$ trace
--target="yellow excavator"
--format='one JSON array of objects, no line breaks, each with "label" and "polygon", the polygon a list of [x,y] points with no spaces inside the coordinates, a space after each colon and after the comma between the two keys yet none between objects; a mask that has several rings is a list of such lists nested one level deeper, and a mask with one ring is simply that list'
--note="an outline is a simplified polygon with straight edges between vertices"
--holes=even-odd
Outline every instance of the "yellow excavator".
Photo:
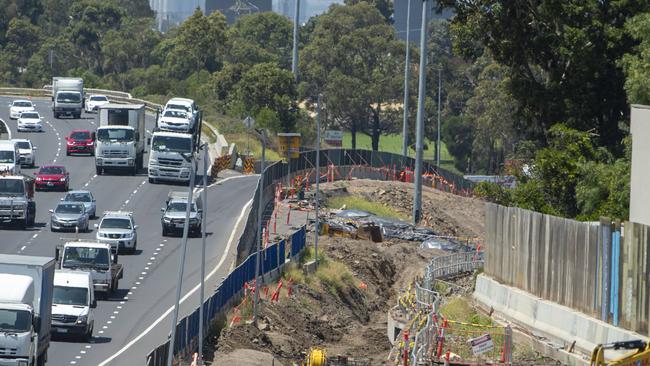
[{"label": "yellow excavator", "polygon": [[[639,340],[635,340],[633,341],[625,341],[599,345],[592,351],[590,366],[633,366],[650,365],[650,343]],[[629,353],[612,360],[608,361],[605,360],[605,350],[631,350]]]}]

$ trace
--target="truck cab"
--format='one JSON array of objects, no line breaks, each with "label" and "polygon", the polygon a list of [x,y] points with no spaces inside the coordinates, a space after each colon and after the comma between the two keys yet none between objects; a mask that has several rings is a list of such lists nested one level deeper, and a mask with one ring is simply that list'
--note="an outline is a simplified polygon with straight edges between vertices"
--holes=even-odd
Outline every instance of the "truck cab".
[{"label": "truck cab", "polygon": [[0,366],[10,365],[14,366],[27,365],[44,365],[47,359],[47,353],[50,341],[52,296],[55,263],[53,258],[18,255],[5,255],[0,255],[0,282],[2,286],[0,293]]},{"label": "truck cab", "polygon": [[144,105],[114,104],[109,103],[99,107],[99,126],[96,132],[95,157],[96,173],[101,176],[106,168],[111,168],[131,171],[135,175],[139,168],[143,167],[143,158],[145,142],[145,109]]},{"label": "truck cab", "polygon": [[58,246],[55,251],[55,257],[57,261],[57,268],[78,271],[90,272],[93,282],[94,292],[102,294],[106,298],[117,290],[119,281],[123,276],[123,269],[121,264],[118,264],[118,253],[112,254],[111,245],[106,243],[101,243],[89,241],[73,241],[65,243],[63,246]]},{"label": "truck cab", "polygon": [[36,203],[34,199],[34,179],[30,177],[22,175],[0,175],[0,224],[12,224],[16,223],[23,229],[34,225],[36,210]]},{"label": "truck cab", "polygon": [[92,336],[94,325],[94,309],[97,305],[95,297],[91,272],[64,270],[56,270],[54,277],[54,283],[52,307],[52,333],[62,335],[79,336],[88,341]]},{"label": "truck cab", "polygon": [[67,115],[79,119],[81,115],[84,105],[84,83],[82,78],[60,77],[54,77],[52,83],[52,92],[53,110],[54,118],[58,118],[63,115]]},{"label": "truck cab", "polygon": [[14,174],[20,174],[21,170],[21,164],[20,151],[17,143],[13,140],[0,140],[0,173],[4,172]]},{"label": "truck cab", "polygon": [[153,133],[151,140],[151,146],[149,155],[148,170],[148,178],[150,183],[155,183],[161,180],[179,182],[189,182],[192,169],[196,173],[196,163],[194,159],[191,159],[194,153],[195,143],[193,134],[173,132],[158,131]]}]

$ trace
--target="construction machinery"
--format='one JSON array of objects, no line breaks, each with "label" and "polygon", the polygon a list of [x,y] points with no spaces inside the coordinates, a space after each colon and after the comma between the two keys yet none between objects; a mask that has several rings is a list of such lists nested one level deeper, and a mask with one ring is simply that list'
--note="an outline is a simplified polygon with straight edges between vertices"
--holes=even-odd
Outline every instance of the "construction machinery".
[{"label": "construction machinery", "polygon": [[[590,366],[627,366],[650,365],[650,343],[640,340],[634,340],[632,341],[627,341],[615,342],[607,344],[603,344],[596,346],[592,352],[590,362]],[[618,357],[612,360],[608,361],[605,360],[605,350],[613,350],[617,351],[622,350],[631,350],[626,354]]]},{"label": "construction machinery", "polygon": [[371,364],[367,361],[363,360],[354,360],[354,359],[342,356],[330,357],[328,359],[325,349],[319,348],[311,348],[308,354],[307,353],[306,361],[302,366],[368,366]]}]

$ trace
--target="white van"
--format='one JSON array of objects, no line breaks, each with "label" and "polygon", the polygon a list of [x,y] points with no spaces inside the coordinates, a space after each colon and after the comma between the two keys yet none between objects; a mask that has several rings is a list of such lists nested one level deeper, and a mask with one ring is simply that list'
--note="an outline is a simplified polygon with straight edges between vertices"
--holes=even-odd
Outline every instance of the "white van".
[{"label": "white van", "polygon": [[53,334],[76,336],[89,340],[92,336],[94,325],[94,309],[97,305],[94,293],[94,288],[90,272],[67,270],[56,270],[54,277],[54,285],[52,307],[52,325],[51,330]]},{"label": "white van", "polygon": [[10,173],[14,175],[20,174],[20,154],[18,145],[15,141],[9,140],[0,140],[0,174],[6,172]]}]

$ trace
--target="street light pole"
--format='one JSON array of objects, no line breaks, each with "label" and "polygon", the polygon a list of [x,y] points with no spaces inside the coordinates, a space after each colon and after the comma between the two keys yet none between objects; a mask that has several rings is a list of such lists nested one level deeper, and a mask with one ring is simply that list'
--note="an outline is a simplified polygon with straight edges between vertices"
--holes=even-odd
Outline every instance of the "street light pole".
[{"label": "street light pole", "polygon": [[440,147],[441,142],[440,138],[441,132],[441,66],[438,70],[438,95],[437,118],[437,133],[436,156],[436,168],[440,168],[440,159],[441,145]]},{"label": "street light pole", "polygon": [[265,130],[261,130],[262,144],[262,153],[258,197],[258,228],[256,238],[256,247],[255,284],[255,288],[253,310],[253,324],[257,326],[258,312],[258,308],[260,284],[261,284],[260,278],[261,246],[263,222],[262,224],[264,206],[263,208],[263,197],[265,177],[264,171],[265,169],[265,159],[266,137]]},{"label": "street light pole", "polygon": [[317,132],[317,138],[316,161],[316,181],[315,204],[315,213],[316,215],[315,219],[314,250],[315,254],[314,258],[316,267],[318,267],[318,251],[319,229],[319,206],[320,192],[319,188],[320,174],[320,157],[321,135],[320,137],[321,130],[320,126],[321,110],[321,103],[322,95],[319,93],[317,103],[317,114],[316,118]]},{"label": "street light pole", "polygon": [[406,52],[405,63],[404,80],[403,123],[403,139],[402,156],[408,156],[408,128],[409,100],[409,85],[410,63],[410,22],[411,4],[411,0],[408,0],[407,7],[406,39]]},{"label": "street light pole", "polygon": [[415,175],[415,190],[413,204],[413,218],[415,225],[420,222],[422,214],[421,210],[422,204],[422,182],[423,152],[424,118],[424,103],[426,83],[427,43],[427,20],[428,0],[422,0],[422,9],[420,43],[419,89],[418,94],[417,124],[416,129],[416,150]]},{"label": "street light pole", "polygon": [[[181,293],[182,283],[188,238],[189,228],[189,219],[193,193],[195,177],[194,158],[190,157],[189,159],[190,163],[190,183],[188,189],[188,199],[186,207],[185,217],[180,257],[179,262],[179,274],[178,274],[175,304],[172,319],[170,344],[167,361],[167,366],[172,366],[173,362],[173,354],[176,329],[178,318],[179,308]],[[188,160],[184,155],[183,157]]]},{"label": "street light pole", "polygon": [[292,73],[294,74],[295,82],[298,83],[298,38],[299,24],[300,4],[300,0],[295,0],[295,6],[293,30],[293,44],[292,67]]},{"label": "street light pole", "polygon": [[204,151],[203,164],[203,185],[202,198],[203,202],[202,225],[201,223],[202,231],[202,246],[200,284],[200,299],[199,322],[199,350],[198,355],[199,365],[203,365],[204,319],[204,302],[205,292],[204,288],[205,270],[206,233],[207,223],[207,186],[208,162],[209,158],[208,153],[208,144],[204,144],[203,147]]}]

